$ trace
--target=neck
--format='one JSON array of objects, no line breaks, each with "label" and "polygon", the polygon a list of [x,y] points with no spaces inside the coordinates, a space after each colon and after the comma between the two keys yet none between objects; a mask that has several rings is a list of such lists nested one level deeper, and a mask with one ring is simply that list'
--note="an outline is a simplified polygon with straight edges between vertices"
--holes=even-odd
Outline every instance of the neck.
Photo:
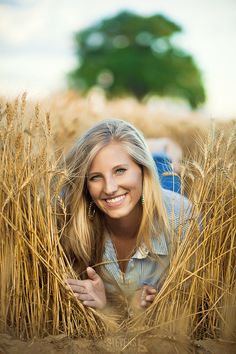
[{"label": "neck", "polygon": [[105,224],[112,237],[122,239],[132,239],[136,238],[138,233],[141,222],[142,216],[142,208],[138,208],[130,215],[127,216],[119,219],[116,219],[108,217],[105,218]]}]

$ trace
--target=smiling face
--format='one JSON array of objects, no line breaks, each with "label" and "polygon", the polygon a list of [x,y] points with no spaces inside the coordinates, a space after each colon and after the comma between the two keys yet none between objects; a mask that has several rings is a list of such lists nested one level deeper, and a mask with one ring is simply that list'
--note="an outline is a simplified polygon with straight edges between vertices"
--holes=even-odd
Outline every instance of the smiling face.
[{"label": "smiling face", "polygon": [[134,218],[139,215],[142,207],[140,200],[142,193],[142,171],[139,165],[135,163],[126,151],[122,144],[117,142],[111,142],[99,151],[93,160],[88,172],[87,186],[92,199],[99,209],[102,210],[109,219]]}]

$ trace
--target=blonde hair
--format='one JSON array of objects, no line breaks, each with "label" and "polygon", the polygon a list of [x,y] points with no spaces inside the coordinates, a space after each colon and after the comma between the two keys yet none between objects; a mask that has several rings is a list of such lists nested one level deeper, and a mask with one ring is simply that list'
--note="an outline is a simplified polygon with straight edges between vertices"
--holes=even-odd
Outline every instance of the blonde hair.
[{"label": "blonde hair", "polygon": [[168,230],[169,226],[164,204],[162,198],[162,194],[159,180],[151,154],[143,136],[134,126],[122,120],[114,119],[108,119],[100,122],[87,131],[78,141],[67,155],[65,160],[66,166],[69,172],[69,177],[62,189],[61,195],[64,201],[68,215],[68,221],[66,229],[62,237],[62,241],[67,254],[72,259],[76,261],[75,266],[79,271],[83,271],[87,266],[101,263],[104,249],[104,224],[102,212],[97,208],[94,219],[91,221],[88,216],[88,210],[91,199],[87,187],[87,173],[93,159],[100,150],[112,141],[121,143],[131,158],[142,168],[143,176],[143,192],[144,200],[142,218],[137,238],[137,246],[144,242],[147,247],[151,250],[150,236],[157,236],[161,231]]}]

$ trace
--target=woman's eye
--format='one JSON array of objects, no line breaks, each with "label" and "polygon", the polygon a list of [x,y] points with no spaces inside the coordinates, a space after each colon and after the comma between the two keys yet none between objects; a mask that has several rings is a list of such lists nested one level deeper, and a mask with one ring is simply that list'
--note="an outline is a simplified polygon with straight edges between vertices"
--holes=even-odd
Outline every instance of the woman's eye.
[{"label": "woman's eye", "polygon": [[127,169],[122,168],[120,168],[116,170],[116,174],[120,175],[124,173],[126,170]]},{"label": "woman's eye", "polygon": [[98,175],[93,175],[95,176],[90,177],[89,181],[96,181],[100,179],[102,177]]}]

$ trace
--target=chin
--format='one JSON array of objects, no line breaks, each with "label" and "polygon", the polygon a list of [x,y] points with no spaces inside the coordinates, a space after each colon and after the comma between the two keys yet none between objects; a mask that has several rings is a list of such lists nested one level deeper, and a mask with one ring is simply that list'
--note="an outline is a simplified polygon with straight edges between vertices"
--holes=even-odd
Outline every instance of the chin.
[{"label": "chin", "polygon": [[128,215],[117,215],[115,216],[110,216],[110,218],[119,220],[120,219],[124,218]]},{"label": "chin", "polygon": [[128,211],[115,211],[111,212],[108,212],[105,214],[111,218],[116,219],[120,219],[128,216],[131,213]]}]

